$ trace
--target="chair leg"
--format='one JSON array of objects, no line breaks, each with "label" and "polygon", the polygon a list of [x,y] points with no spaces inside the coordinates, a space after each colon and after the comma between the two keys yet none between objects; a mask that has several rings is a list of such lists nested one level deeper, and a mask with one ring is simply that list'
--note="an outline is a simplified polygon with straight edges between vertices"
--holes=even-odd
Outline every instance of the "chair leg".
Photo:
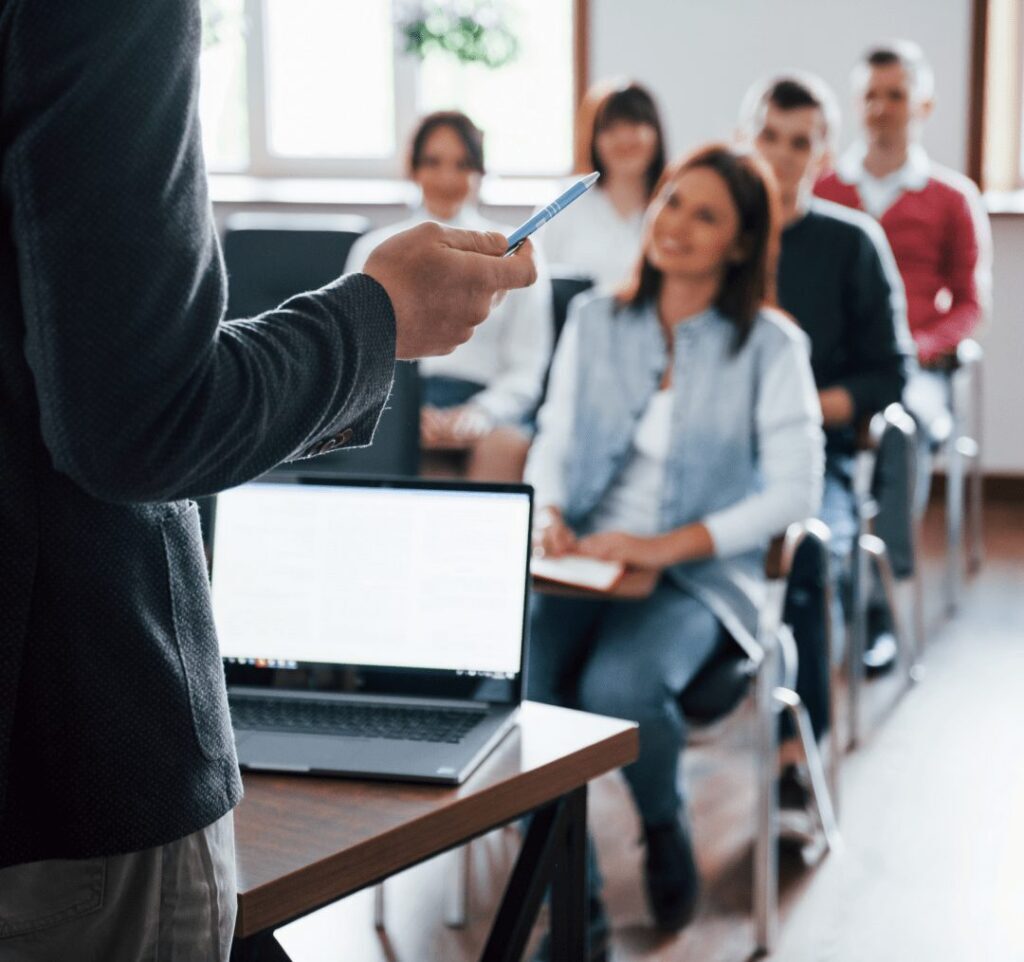
[{"label": "chair leg", "polygon": [[829,742],[829,761],[827,773],[829,791],[837,821],[840,813],[840,768],[842,752],[838,727],[838,705],[837,690],[839,686],[838,672],[830,667],[830,723],[828,736]]},{"label": "chair leg", "polygon": [[971,575],[977,574],[981,567],[984,559],[984,541],[983,526],[984,498],[983,487],[984,483],[981,462],[980,445],[975,441],[968,481],[968,515],[969,521],[968,570]]},{"label": "chair leg", "polygon": [[861,549],[874,563],[892,619],[903,673],[908,686],[914,682],[914,649],[909,635],[906,629],[906,622],[898,594],[896,581],[884,542],[875,535],[863,535],[860,540]]},{"label": "chair leg", "polygon": [[757,749],[757,769],[758,791],[754,861],[754,901],[755,935],[758,952],[767,953],[772,951],[777,941],[778,923],[778,858],[777,845],[778,823],[778,802],[776,776],[778,743],[777,720],[772,697],[777,673],[777,650],[769,646],[758,670],[755,681],[755,737]]},{"label": "chair leg", "polygon": [[981,364],[971,367],[971,432],[974,446],[969,485],[970,542],[968,562],[970,574],[976,574],[983,562],[984,548],[983,513],[983,476],[982,453],[983,427],[983,389]]},{"label": "chair leg", "polygon": [[858,545],[854,553],[853,586],[853,612],[848,624],[846,649],[848,684],[848,729],[847,750],[853,750],[861,744],[864,736],[862,696],[865,678],[864,655],[867,645],[867,623],[868,589],[870,582],[869,555],[862,548],[858,538]]},{"label": "chair leg", "polygon": [[467,843],[460,848],[451,852],[447,857],[449,861],[449,870],[447,875],[444,920],[447,927],[460,929],[465,927],[468,921],[471,877],[472,843]]},{"label": "chair leg", "polygon": [[776,687],[773,692],[773,701],[790,715],[800,740],[811,783],[811,792],[821,828],[830,851],[837,852],[842,849],[842,842],[819,748],[812,729],[807,711],[798,694],[790,689]]},{"label": "chair leg", "polygon": [[380,882],[374,888],[374,924],[377,930],[383,930],[385,926],[385,882]]},{"label": "chair leg", "polygon": [[947,456],[946,517],[946,611],[949,616],[955,615],[960,602],[963,574],[963,533],[964,479],[964,459],[960,442],[962,425],[961,417],[955,416],[954,428],[946,447]]},{"label": "chair leg", "polygon": [[924,588],[921,557],[918,548],[919,540],[915,537],[915,549],[914,570],[912,575],[913,591],[912,615],[915,640],[915,659],[918,669],[923,660],[927,640],[925,628],[924,603]]}]

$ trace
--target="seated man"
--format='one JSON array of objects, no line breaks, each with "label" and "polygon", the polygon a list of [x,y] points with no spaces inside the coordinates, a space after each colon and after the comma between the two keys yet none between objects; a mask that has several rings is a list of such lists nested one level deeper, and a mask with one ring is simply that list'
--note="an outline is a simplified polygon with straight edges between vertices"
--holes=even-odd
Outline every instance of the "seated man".
[{"label": "seated man", "polygon": [[929,428],[945,418],[949,403],[948,371],[959,342],[971,334],[988,308],[991,283],[991,236],[987,217],[977,187],[966,177],[932,162],[920,142],[923,127],[933,108],[933,73],[918,45],[903,41],[871,48],[854,68],[852,82],[864,137],[844,154],[833,172],[819,181],[815,189],[819,196],[866,212],[879,221],[889,240],[907,292],[908,319],[921,367],[909,380],[905,402],[925,431],[916,497],[917,512],[922,514],[928,497],[931,461],[927,444]]},{"label": "seated man", "polygon": [[[532,433],[527,425],[539,401],[551,350],[553,327],[551,295],[546,273],[538,261],[540,282],[527,291],[510,292],[476,331],[472,339],[445,356],[420,361],[423,397],[420,440],[425,449],[468,451],[466,474],[471,480],[488,481],[520,480]],[[371,252],[389,236],[429,219],[455,226],[508,233],[510,228],[484,219],[476,210],[476,196],[484,169],[483,134],[467,116],[457,111],[441,111],[423,117],[412,136],[409,157],[409,174],[421,192],[421,204],[406,220],[367,234],[354,244],[345,267],[347,272],[358,271]]]},{"label": "seated man", "polygon": [[[779,186],[783,227],[777,291],[779,304],[794,317],[811,339],[811,361],[826,431],[825,483],[822,518],[832,530],[833,635],[837,642],[842,638],[842,601],[849,587],[850,564],[858,523],[852,482],[856,425],[865,418],[900,398],[905,382],[905,364],[913,349],[906,326],[903,288],[885,237],[871,218],[811,196],[834,136],[837,120],[833,94],[814,76],[788,75],[755,85],[746,96],[741,116],[741,134],[772,168]],[[829,725],[829,671],[821,632],[820,585],[805,584],[808,574],[800,570],[799,559],[786,611],[798,644],[800,660],[797,689],[805,703],[819,739]],[[783,742],[782,803],[804,808],[808,797],[795,763],[797,747],[792,740]]]}]

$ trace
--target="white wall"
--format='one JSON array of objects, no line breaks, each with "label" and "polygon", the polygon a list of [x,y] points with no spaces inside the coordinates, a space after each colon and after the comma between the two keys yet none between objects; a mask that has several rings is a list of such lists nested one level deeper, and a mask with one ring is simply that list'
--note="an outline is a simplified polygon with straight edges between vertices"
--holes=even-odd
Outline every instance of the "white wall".
[{"label": "white wall", "polygon": [[1024,474],[1024,378],[1021,373],[1024,356],[1024,216],[1000,216],[993,219],[994,261],[993,320],[978,338],[985,348],[984,461],[987,470],[999,473]]},{"label": "white wall", "polygon": [[[834,87],[847,114],[850,65],[867,46],[881,39],[904,37],[919,41],[937,70],[937,108],[926,130],[925,145],[936,160],[962,171],[966,156],[971,0],[764,0],[591,0],[591,78],[627,75],[648,84],[658,98],[666,119],[671,152],[675,155],[702,141],[731,136],[741,97],[752,82],[768,74],[796,68],[814,71]],[[1020,375],[1024,346],[1024,216],[995,218],[994,317],[978,337],[986,351],[984,423],[984,459],[986,471],[1024,475],[1024,379]],[[840,144],[845,147],[854,132],[846,116]]]},{"label": "white wall", "polygon": [[[937,107],[927,131],[926,145],[939,162],[960,168],[964,161],[966,135],[971,0],[627,0],[591,0],[591,78],[626,75],[651,86],[667,118],[671,153],[679,153],[704,140],[726,137],[732,134],[740,101],[751,83],[767,75],[795,68],[815,72],[834,88],[846,115],[849,70],[866,47],[880,40],[902,36],[919,42],[937,69]],[[850,125],[844,122],[842,144],[849,141]]]}]

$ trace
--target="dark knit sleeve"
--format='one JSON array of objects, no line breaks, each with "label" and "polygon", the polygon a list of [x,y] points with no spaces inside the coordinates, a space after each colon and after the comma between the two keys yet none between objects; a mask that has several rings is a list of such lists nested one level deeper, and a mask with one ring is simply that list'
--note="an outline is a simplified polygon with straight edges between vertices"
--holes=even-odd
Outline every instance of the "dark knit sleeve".
[{"label": "dark knit sleeve", "polygon": [[10,164],[9,196],[2,198],[13,222],[25,323],[24,349],[36,384],[44,440],[56,467],[97,498],[118,501],[168,500],[220,490],[257,476],[282,460],[370,439],[392,379],[395,347],[394,315],[385,290],[365,275],[348,276],[319,291],[302,294],[258,318],[224,323],[225,279],[208,200],[197,113],[200,16],[197,0],[108,1],[93,4],[24,0],[13,9],[11,59],[4,70],[5,163]]},{"label": "dark knit sleeve", "polygon": [[848,227],[849,249],[845,272],[843,304],[848,314],[846,327],[847,337],[848,373],[835,383],[848,391],[853,401],[856,420],[879,410],[900,399],[906,378],[908,360],[914,355],[907,324],[904,288],[894,259],[880,228],[871,233],[859,226]]}]

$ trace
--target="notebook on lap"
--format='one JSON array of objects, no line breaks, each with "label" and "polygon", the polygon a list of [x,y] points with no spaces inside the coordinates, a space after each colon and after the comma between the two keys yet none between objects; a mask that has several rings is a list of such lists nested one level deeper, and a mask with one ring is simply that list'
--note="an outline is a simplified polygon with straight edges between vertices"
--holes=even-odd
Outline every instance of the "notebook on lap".
[{"label": "notebook on lap", "polygon": [[532,490],[526,486],[297,475],[247,484],[219,495],[212,537],[212,597],[240,765],[244,769],[461,783],[513,725],[522,694]]}]

